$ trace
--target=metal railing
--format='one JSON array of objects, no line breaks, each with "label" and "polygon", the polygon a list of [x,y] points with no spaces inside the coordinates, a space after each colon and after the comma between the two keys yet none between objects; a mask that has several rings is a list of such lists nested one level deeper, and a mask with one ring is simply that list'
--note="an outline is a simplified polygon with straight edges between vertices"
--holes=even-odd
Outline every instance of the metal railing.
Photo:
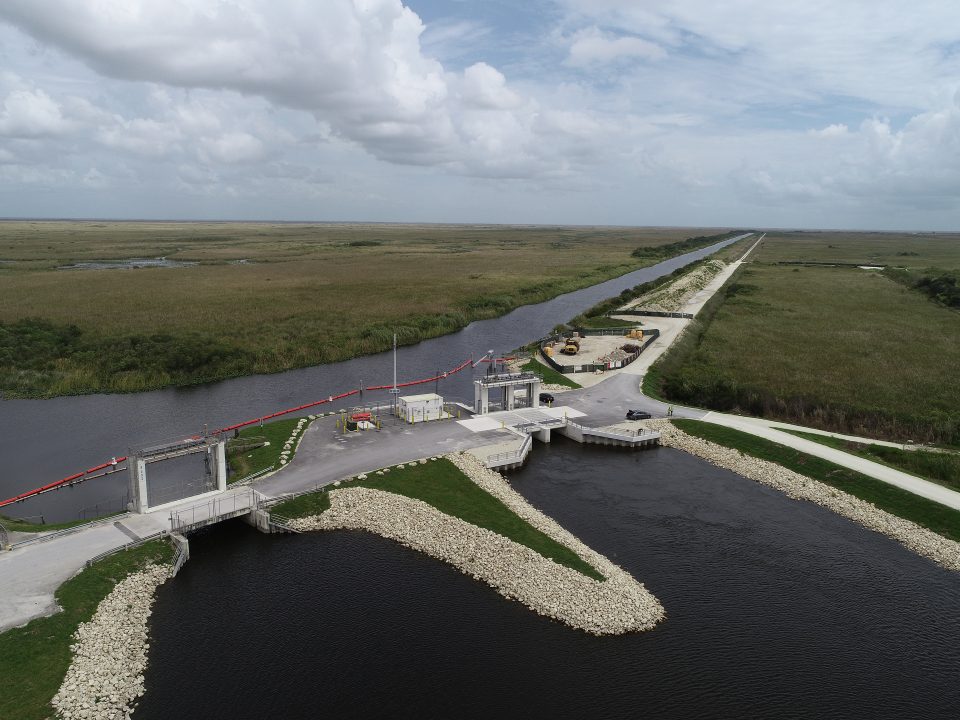
[{"label": "metal railing", "polygon": [[527,435],[520,447],[513,450],[494,454],[487,456],[485,460],[487,467],[493,467],[497,465],[516,463],[521,463],[525,460],[531,449],[533,440],[532,435]]},{"label": "metal railing", "polygon": [[172,566],[171,576],[175,577],[189,558],[189,545],[187,539],[178,535],[174,537],[176,547],[176,551],[173,559]]},{"label": "metal railing", "polygon": [[643,428],[636,430],[626,429],[594,428],[588,427],[572,422],[567,424],[579,430],[586,435],[604,437],[612,439],[652,439],[660,437],[660,432]]},{"label": "metal railing", "polygon": [[101,553],[89,559],[85,563],[85,567],[89,567],[99,561],[114,554],[139,546],[168,535],[167,531],[161,530],[135,541],[130,542]]},{"label": "metal railing", "polygon": [[38,544],[66,536],[94,527],[105,524],[119,521],[123,517],[118,515],[113,515],[106,518],[102,518],[60,530],[39,535],[9,545],[11,550],[34,544]]},{"label": "metal railing", "polygon": [[187,508],[170,512],[170,525],[172,531],[184,534],[211,524],[252,512],[260,507],[259,494],[254,489],[247,487],[240,491],[229,493],[226,497],[222,496],[215,497]]},{"label": "metal railing", "polygon": [[264,475],[274,470],[276,465],[272,465],[242,478],[241,479],[229,484],[232,487],[236,487],[243,486]]}]

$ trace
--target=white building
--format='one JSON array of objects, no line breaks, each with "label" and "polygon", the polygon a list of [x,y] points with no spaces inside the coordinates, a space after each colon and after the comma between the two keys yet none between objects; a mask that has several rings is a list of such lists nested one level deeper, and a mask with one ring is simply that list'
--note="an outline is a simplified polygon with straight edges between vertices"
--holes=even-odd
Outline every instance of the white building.
[{"label": "white building", "polygon": [[433,393],[418,395],[398,397],[400,415],[408,422],[413,423],[440,419],[448,416],[444,413],[442,396]]}]

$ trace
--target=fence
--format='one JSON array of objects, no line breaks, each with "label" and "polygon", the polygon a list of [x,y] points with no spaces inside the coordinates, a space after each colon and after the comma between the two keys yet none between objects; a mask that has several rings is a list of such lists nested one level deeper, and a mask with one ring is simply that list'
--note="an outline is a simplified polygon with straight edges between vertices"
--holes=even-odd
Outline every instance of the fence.
[{"label": "fence", "polygon": [[674,312],[647,310],[617,310],[612,314],[619,315],[623,315],[645,317],[663,317],[689,319],[696,317],[692,313],[678,312]]},{"label": "fence", "polygon": [[[557,342],[563,339],[562,335],[552,335],[542,339],[539,344],[541,356],[549,366],[563,374],[603,371],[625,367],[637,359],[643,351],[659,337],[660,333],[659,329],[651,329],[644,332],[644,339],[639,350],[613,365],[602,363],[590,363],[582,365],[561,365],[544,351],[545,346],[549,343]],[[620,332],[624,332],[621,327]]]},{"label": "fence", "polygon": [[492,468],[504,465],[520,464],[524,462],[531,449],[533,441],[532,435],[528,435],[519,448],[509,451],[493,454],[485,458],[485,463],[488,468]]},{"label": "fence", "polygon": [[632,328],[620,327],[594,328],[581,328],[579,327],[574,329],[582,336],[600,336],[623,335],[628,331]]},{"label": "fence", "polygon": [[128,511],[129,492],[126,492],[122,495],[113,499],[99,502],[93,505],[85,507],[79,511],[77,519],[84,520],[91,520]]},{"label": "fence", "polygon": [[158,531],[150,535],[142,538],[111,549],[97,555],[89,559],[85,563],[85,567],[89,567],[98,561],[117,553],[142,545],[165,536],[168,534],[167,531]]},{"label": "fence", "polygon": [[251,488],[247,487],[226,495],[212,498],[208,501],[180,510],[171,512],[170,517],[171,531],[183,534],[217,522],[249,513],[259,508],[261,503],[258,493]]},{"label": "fence", "polygon": [[103,524],[116,522],[118,519],[118,515],[112,515],[106,518],[102,518],[52,532],[34,535],[35,536],[13,543],[9,549],[15,549],[33,544],[45,542],[79,532],[91,527]]}]

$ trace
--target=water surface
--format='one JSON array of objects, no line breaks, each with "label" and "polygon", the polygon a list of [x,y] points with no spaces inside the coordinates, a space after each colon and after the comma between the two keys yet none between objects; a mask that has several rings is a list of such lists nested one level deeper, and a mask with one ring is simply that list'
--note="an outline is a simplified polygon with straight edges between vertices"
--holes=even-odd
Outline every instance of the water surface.
[{"label": "water surface", "polygon": [[514,486],[537,506],[643,581],[664,604],[668,618],[651,633],[596,639],[540,617],[442,563],[365,532],[345,532],[267,537],[240,523],[190,539],[193,556],[179,576],[160,590],[154,613],[147,692],[135,716],[148,720],[173,717],[287,718],[344,717],[379,718],[489,717],[626,718],[953,718],[960,703],[960,577],[820,507],[797,501],[671,448],[637,452],[585,447],[562,441],[536,447],[527,467],[511,476]]}]

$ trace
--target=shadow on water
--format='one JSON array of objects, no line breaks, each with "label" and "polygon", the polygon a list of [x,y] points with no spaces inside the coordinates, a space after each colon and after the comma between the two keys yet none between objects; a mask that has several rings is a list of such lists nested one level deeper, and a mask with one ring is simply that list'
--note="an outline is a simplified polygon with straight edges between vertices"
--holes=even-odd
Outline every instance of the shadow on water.
[{"label": "shadow on water", "polygon": [[670,448],[635,453],[557,443],[537,446],[526,468],[510,476],[515,488],[545,512],[643,581],[665,604],[669,618],[651,633],[598,639],[541,618],[442,563],[361,531],[270,537],[238,523],[192,539],[192,559],[178,577],[160,590],[154,613],[146,693],[135,717],[313,718],[317,716],[377,718],[490,717],[627,718],[939,718],[954,717],[960,698],[955,669],[960,665],[960,579],[896,544],[812,504],[799,502]]}]

